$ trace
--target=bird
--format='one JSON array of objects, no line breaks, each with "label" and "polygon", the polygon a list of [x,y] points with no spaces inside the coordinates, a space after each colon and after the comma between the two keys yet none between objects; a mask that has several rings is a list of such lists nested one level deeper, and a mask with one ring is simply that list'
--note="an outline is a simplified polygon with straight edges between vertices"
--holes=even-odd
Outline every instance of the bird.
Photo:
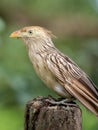
[{"label": "bird", "polygon": [[35,70],[35,71],[39,77],[46,85],[46,86],[54,91],[61,97],[66,99],[67,100],[78,100],[82,104],[90,111],[95,115],[98,117],[98,89],[96,86],[87,74],[72,60],[66,55],[59,51],[55,46],[53,42],[52,38],[55,37],[51,31],[43,27],[37,26],[29,26],[27,27],[23,27],[23,28],[13,32],[10,35],[11,38],[18,38],[23,40],[26,46],[28,55],[31,62],[32,63]]}]

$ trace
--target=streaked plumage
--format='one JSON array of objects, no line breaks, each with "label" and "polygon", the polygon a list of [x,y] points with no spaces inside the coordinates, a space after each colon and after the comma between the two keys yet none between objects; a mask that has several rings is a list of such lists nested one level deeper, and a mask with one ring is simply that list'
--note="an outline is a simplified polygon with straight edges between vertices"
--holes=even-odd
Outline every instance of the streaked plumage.
[{"label": "streaked plumage", "polygon": [[47,86],[55,91],[62,97],[68,98],[69,99],[73,97],[80,101],[82,104],[97,116],[98,116],[98,90],[94,84],[91,80],[75,63],[68,57],[55,48],[55,47],[51,39],[52,35],[53,36],[51,32],[41,27],[36,26],[32,26],[30,27],[26,27],[11,34],[11,37],[18,37],[23,39],[27,47],[28,53],[30,60],[32,63],[36,72],[38,75],[43,81]]}]

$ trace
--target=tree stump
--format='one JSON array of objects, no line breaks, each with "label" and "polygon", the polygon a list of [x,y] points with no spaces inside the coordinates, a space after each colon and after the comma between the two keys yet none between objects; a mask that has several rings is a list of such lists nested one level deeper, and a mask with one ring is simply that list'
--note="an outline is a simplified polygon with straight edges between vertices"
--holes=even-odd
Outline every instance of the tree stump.
[{"label": "tree stump", "polygon": [[[25,117],[25,130],[79,130],[83,129],[81,127],[82,118],[81,120],[81,111],[79,107],[75,103],[58,103],[59,102],[60,102],[59,99],[54,99],[51,97],[44,98],[42,97],[38,97],[34,99],[33,100],[28,102],[26,106]],[[56,103],[57,101],[57,104]]]}]

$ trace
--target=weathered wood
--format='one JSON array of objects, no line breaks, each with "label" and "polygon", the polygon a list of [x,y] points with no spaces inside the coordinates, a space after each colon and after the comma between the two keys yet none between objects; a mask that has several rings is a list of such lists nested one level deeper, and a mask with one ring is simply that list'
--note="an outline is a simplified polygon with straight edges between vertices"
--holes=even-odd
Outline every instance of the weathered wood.
[{"label": "weathered wood", "polygon": [[52,98],[47,98],[40,97],[33,99],[34,100],[28,102],[26,106],[25,119],[25,130],[81,130],[81,111],[79,107],[76,104],[72,103],[61,103],[58,105],[54,103],[57,102],[61,102],[56,100],[55,100]]}]

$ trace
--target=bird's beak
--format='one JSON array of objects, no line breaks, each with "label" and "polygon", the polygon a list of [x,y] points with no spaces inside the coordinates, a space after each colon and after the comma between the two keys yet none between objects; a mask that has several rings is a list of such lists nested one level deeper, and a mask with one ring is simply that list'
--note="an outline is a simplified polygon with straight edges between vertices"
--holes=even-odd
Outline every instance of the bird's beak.
[{"label": "bird's beak", "polygon": [[20,35],[20,31],[18,31],[20,30],[16,31],[12,33],[11,33],[9,37],[14,38],[22,37]]}]

